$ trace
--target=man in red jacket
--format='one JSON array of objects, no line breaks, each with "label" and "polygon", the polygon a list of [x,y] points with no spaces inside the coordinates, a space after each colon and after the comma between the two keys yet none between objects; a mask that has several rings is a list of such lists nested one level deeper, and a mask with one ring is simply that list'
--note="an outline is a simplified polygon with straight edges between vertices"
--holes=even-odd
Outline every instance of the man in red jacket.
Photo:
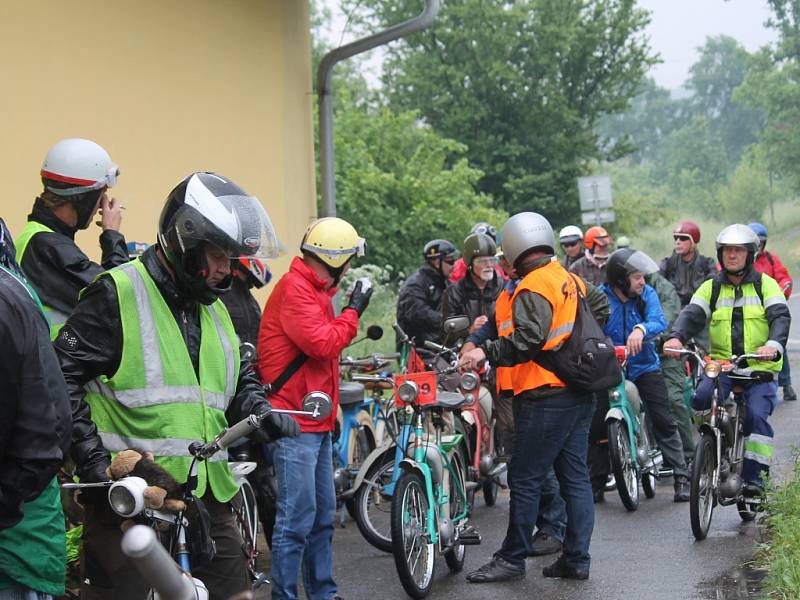
[{"label": "man in red jacket", "polygon": [[272,599],[298,599],[297,577],[302,563],[306,593],[311,600],[337,598],[337,587],[332,574],[332,542],[336,504],[333,479],[331,433],[334,428],[338,403],[338,369],[339,355],[357,333],[358,321],[369,302],[372,290],[368,282],[358,281],[350,295],[349,302],[339,316],[334,316],[331,298],[352,257],[363,255],[364,241],[350,224],[339,218],[323,218],[315,221],[308,227],[301,244],[302,257],[294,257],[289,272],[280,279],[266,304],[260,327],[258,345],[258,368],[264,383],[286,382],[269,397],[273,407],[300,410],[303,397],[312,390],[326,392],[333,400],[333,409],[328,419],[317,421],[297,416],[302,432],[295,439],[276,441],[274,456],[278,493],[276,520],[272,540]]},{"label": "man in red jacket", "polygon": [[[767,274],[777,281],[787,300],[792,294],[793,281],[786,268],[778,257],[765,249],[768,235],[766,227],[760,223],[749,223],[749,228],[753,230],[759,238],[760,246],[755,260],[754,267],[757,271]],[[778,385],[783,388],[783,399],[787,401],[797,401],[797,396],[791,385],[790,362],[784,355],[783,367],[779,375]]]}]

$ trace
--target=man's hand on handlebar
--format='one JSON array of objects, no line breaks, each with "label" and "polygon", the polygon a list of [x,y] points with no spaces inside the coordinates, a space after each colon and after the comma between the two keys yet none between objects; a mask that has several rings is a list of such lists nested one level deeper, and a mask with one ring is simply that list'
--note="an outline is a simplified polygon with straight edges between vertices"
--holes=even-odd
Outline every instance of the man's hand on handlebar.
[{"label": "man's hand on handlebar", "polygon": [[778,352],[776,348],[769,346],[761,346],[756,350],[756,354],[763,360],[774,360],[777,358]]},{"label": "man's hand on handlebar", "polygon": [[261,427],[271,440],[275,440],[282,437],[296,437],[300,432],[300,427],[297,421],[289,415],[271,412],[262,420]]},{"label": "man's hand on handlebar", "polygon": [[682,355],[677,352],[683,349],[683,343],[677,338],[669,338],[663,345],[662,349],[666,357],[674,359],[680,359]]},{"label": "man's hand on handlebar", "polygon": [[459,367],[466,370],[472,369],[473,370],[477,370],[486,358],[486,354],[482,348],[476,347],[463,353],[460,359]]}]

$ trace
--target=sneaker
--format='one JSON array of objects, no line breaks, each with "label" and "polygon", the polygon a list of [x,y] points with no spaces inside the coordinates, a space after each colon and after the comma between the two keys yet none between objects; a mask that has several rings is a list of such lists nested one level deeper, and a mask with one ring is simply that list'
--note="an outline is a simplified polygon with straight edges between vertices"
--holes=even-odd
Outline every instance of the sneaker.
[{"label": "sneaker", "polygon": [[609,474],[607,478],[605,486],[604,491],[608,492],[612,492],[616,490],[617,486],[614,474]]},{"label": "sneaker", "polygon": [[757,483],[753,482],[747,482],[744,487],[742,493],[745,498],[760,498],[765,495],[764,488]]},{"label": "sneaker", "polygon": [[562,548],[562,542],[553,536],[538,530],[533,536],[532,541],[532,553],[528,556],[542,556],[560,552]]},{"label": "sneaker", "polygon": [[688,502],[690,499],[690,483],[687,477],[680,476],[676,476],[674,483],[674,502]]},{"label": "sneaker", "polygon": [[469,573],[466,578],[467,582],[472,583],[486,583],[517,580],[525,578],[525,567],[516,567],[498,556],[494,556],[489,562],[478,569]]},{"label": "sneaker", "polygon": [[559,557],[557,561],[546,567],[544,567],[542,573],[544,577],[551,578],[558,578],[582,580],[588,579],[589,575],[589,571],[576,568],[568,565],[563,561],[563,557]]},{"label": "sneaker", "polygon": [[784,385],[783,388],[783,401],[797,401],[797,396],[794,390],[791,385]]}]

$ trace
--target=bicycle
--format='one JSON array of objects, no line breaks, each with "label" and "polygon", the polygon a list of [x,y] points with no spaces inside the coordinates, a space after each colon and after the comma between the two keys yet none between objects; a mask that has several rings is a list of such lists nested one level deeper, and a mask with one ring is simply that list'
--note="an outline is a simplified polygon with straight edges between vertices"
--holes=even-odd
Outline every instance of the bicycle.
[{"label": "bicycle", "polygon": [[[456,392],[436,391],[436,372],[422,372],[397,377],[396,405],[413,418],[414,435],[413,458],[403,458],[399,465],[400,474],[391,501],[391,528],[392,550],[398,575],[405,591],[413,598],[426,598],[432,589],[436,554],[443,554],[448,567],[453,573],[462,570],[465,557],[465,545],[478,545],[481,540],[479,533],[469,524],[470,506],[467,494],[464,463],[459,449],[464,435],[460,433],[443,434],[445,412],[459,409],[466,401],[464,396]],[[434,428],[433,441],[426,432],[426,419],[429,415]]]},{"label": "bicycle", "polygon": [[[685,349],[670,351],[678,354],[691,355],[702,365],[705,376],[714,381],[710,410],[701,412],[702,422],[699,427],[700,439],[696,447],[690,490],[690,520],[693,534],[698,541],[706,538],[710,527],[714,509],[718,505],[725,506],[736,504],[741,519],[746,522],[753,521],[764,500],[760,497],[746,497],[743,492],[744,483],[741,475],[744,461],[744,424],[746,412],[746,400],[744,390],[746,383],[773,382],[773,373],[768,371],[737,371],[747,359],[760,359],[758,354],[745,354],[725,360],[704,359],[698,352]],[[727,397],[721,397],[721,376],[724,372],[734,385]]]},{"label": "bicycle", "polygon": [[[273,409],[260,415],[251,415],[222,431],[210,443],[194,442],[189,445],[189,451],[192,457],[186,483],[182,485],[185,508],[176,513],[147,508],[143,494],[148,482],[139,477],[128,476],[118,480],[96,483],[66,483],[61,486],[66,489],[108,488],[107,494],[109,505],[116,514],[126,519],[144,520],[152,529],[161,531],[166,528],[166,550],[181,572],[192,580],[193,594],[188,597],[208,600],[208,590],[200,579],[191,577],[192,560],[187,534],[189,522],[185,514],[190,507],[197,504],[195,492],[198,481],[198,463],[209,459],[218,452],[227,450],[238,441],[259,429],[264,418],[271,412],[286,414],[298,414],[315,419],[324,419],[330,414],[332,403],[330,396],[321,392],[312,392],[305,397],[302,404],[304,411]],[[265,575],[258,578],[259,586],[267,582]],[[154,599],[159,597],[151,594]],[[245,522],[248,517],[242,517]]]}]

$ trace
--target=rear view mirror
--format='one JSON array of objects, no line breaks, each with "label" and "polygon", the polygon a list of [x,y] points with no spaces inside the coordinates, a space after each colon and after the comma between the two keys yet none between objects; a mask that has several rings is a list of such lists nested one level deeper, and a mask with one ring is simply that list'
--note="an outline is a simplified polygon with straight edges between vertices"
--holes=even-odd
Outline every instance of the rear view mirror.
[{"label": "rear view mirror", "polygon": [[378,325],[370,325],[367,329],[366,334],[368,339],[375,340],[380,340],[383,335],[383,329]]},{"label": "rear view mirror", "polygon": [[311,413],[310,418],[317,420],[321,420],[326,418],[332,413],[332,399],[327,393],[319,391],[314,391],[309,393],[303,398],[302,405],[302,410]]},{"label": "rear view mirror", "polygon": [[466,336],[469,330],[470,322],[468,317],[464,315],[460,315],[445,319],[443,326],[443,331],[445,343],[447,344],[449,340],[456,340]]}]

